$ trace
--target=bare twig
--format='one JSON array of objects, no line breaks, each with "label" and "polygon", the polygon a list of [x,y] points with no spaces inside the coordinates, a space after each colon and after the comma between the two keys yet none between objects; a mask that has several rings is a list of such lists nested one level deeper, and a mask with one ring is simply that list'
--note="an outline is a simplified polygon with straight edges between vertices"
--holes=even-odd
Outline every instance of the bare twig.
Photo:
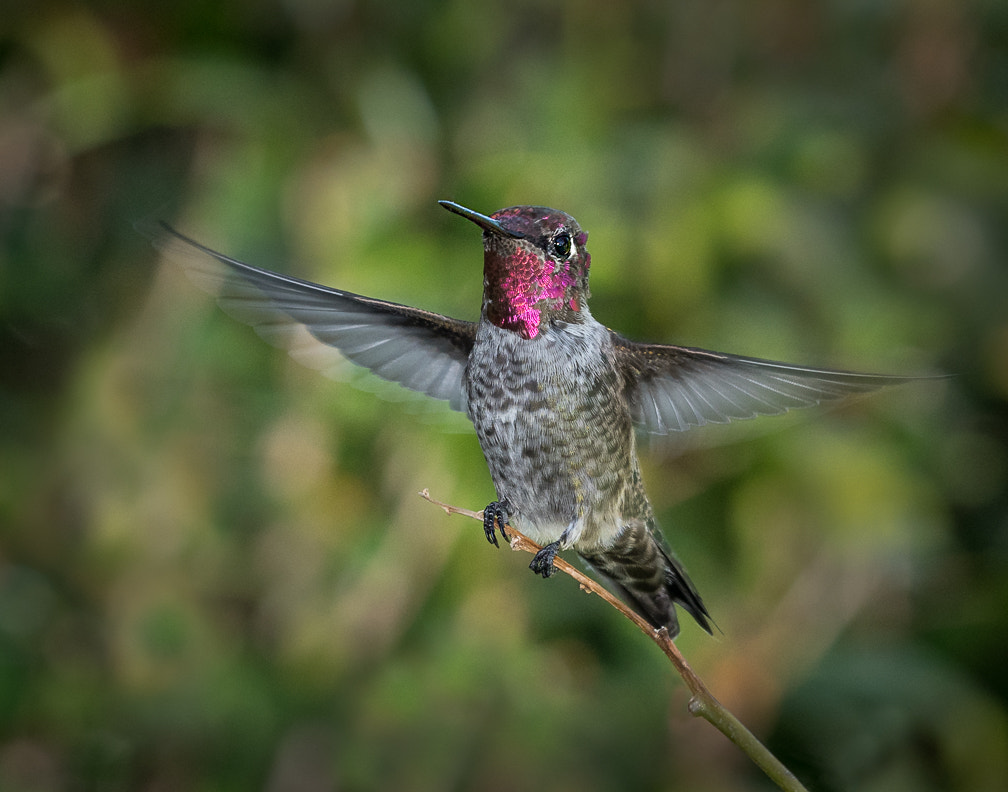
[{"label": "bare twig", "polygon": [[[785,792],[807,792],[805,788],[791,772],[727,709],[711,693],[680,652],[664,627],[656,630],[642,617],[598,583],[558,556],[554,560],[554,567],[575,579],[583,590],[598,595],[630,620],[664,652],[686,684],[692,695],[688,706],[690,714],[705,719],[733,742]],[[533,553],[540,551],[540,546],[509,525],[506,529],[512,549]],[[454,506],[435,500],[425,488],[419,496],[443,509],[448,514],[458,514],[482,521],[483,513]]]}]

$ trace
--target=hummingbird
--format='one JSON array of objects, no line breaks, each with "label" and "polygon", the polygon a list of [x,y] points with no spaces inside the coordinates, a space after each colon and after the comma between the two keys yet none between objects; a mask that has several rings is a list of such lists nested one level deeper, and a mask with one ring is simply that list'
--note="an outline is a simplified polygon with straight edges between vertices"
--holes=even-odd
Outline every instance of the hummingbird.
[{"label": "hummingbird", "polygon": [[645,490],[638,459],[637,430],[664,435],[704,425],[780,413],[907,381],[914,378],[809,367],[688,347],[631,341],[597,321],[590,312],[588,235],[569,213],[539,206],[513,206],[486,216],[446,199],[439,205],[481,228],[483,248],[483,295],[479,321],[469,321],[328,287],[249,265],[219,253],[161,223],[160,247],[188,248],[186,268],[197,282],[215,293],[222,307],[274,342],[283,326],[300,325],[317,341],[380,377],[439,400],[468,415],[483,451],[497,496],[483,511],[485,538],[496,547],[510,524],[541,546],[530,563],[531,571],[550,578],[557,553],[570,549],[601,576],[614,592],[656,628],[678,635],[677,605],[710,634],[714,621],[691,579],[663,538]]}]

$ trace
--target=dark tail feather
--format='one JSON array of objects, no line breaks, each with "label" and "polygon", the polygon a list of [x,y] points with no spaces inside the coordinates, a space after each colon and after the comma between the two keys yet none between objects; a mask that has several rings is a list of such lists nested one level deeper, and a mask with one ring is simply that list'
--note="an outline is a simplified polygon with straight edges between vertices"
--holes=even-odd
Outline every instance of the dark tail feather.
[{"label": "dark tail feather", "polygon": [[683,607],[708,634],[713,634],[713,621],[699,593],[680,563],[661,548],[667,564],[666,573],[666,587],[674,601]]},{"label": "dark tail feather", "polygon": [[710,615],[699,594],[683,568],[662,545],[660,541],[644,523],[629,525],[611,547],[592,553],[580,553],[582,559],[604,577],[618,595],[656,628],[665,627],[673,638],[679,633],[675,603],[684,608],[705,631],[712,634],[713,625]]}]

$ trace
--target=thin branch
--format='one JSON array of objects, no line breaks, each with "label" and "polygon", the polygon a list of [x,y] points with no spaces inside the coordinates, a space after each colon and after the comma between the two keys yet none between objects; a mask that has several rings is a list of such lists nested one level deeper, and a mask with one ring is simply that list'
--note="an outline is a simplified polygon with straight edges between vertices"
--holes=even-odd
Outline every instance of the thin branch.
[{"label": "thin branch", "polygon": [[[688,707],[690,714],[706,720],[733,742],[785,792],[808,792],[791,772],[726,708],[711,693],[680,652],[664,627],[655,630],[651,624],[594,580],[558,556],[554,560],[554,567],[577,580],[581,589],[600,597],[630,620],[666,654],[692,694]],[[448,514],[460,514],[482,522],[484,514],[437,501],[426,488],[419,494],[422,498],[441,508]],[[533,553],[540,551],[540,546],[509,525],[506,529],[512,549]]]}]

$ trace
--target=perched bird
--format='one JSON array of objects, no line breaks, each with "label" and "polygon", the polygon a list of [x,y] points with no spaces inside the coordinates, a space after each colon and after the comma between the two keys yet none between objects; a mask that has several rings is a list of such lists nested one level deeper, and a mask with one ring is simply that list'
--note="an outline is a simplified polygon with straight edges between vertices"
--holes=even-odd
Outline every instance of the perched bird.
[{"label": "perched bird", "polygon": [[570,548],[606,579],[615,592],[657,628],[665,627],[673,637],[679,629],[675,605],[681,606],[709,633],[713,621],[694,585],[663,540],[645,490],[638,462],[635,425],[660,435],[706,424],[778,413],[902,382],[908,378],[812,368],[691,348],[632,342],[595,320],[588,308],[590,257],[586,247],[587,234],[569,214],[540,206],[515,206],[486,216],[446,200],[440,205],[481,227],[484,251],[484,287],[480,320],[473,322],[331,288],[251,266],[204,247],[162,223],[161,244],[189,248],[187,270],[206,287],[215,291],[222,306],[271,341],[284,326],[301,325],[318,341],[383,378],[447,402],[472,420],[498,495],[484,510],[485,537],[494,545],[508,522],[542,546],[529,567],[546,578],[553,573],[556,553]]}]

